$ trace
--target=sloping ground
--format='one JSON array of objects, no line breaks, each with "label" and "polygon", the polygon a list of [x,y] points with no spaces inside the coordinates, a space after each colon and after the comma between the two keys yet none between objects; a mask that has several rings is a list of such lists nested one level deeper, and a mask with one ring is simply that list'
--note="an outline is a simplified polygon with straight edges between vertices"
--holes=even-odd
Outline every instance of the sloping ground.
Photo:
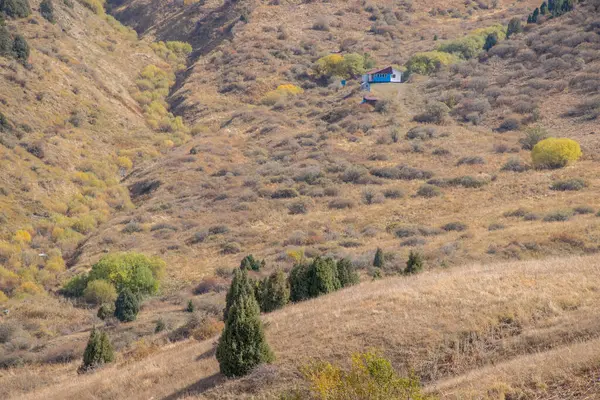
[{"label": "sloping ground", "polygon": [[[268,339],[278,358],[274,365],[262,367],[246,378],[226,382],[220,377],[213,353],[215,340],[182,343],[165,347],[137,362],[123,363],[108,367],[91,375],[76,376],[76,362],[64,366],[2,372],[1,382],[5,398],[28,392],[23,398],[77,398],[84,399],[151,398],[213,398],[217,399],[274,398],[285,390],[303,386],[297,368],[315,358],[344,363],[349,354],[370,348],[381,349],[399,371],[414,369],[422,378],[428,389],[446,398],[498,399],[501,394],[509,396],[520,394],[522,399],[555,398],[592,398],[596,386],[594,373],[600,362],[598,350],[600,279],[597,256],[495,264],[486,266],[475,265],[428,273],[408,278],[396,278],[366,283],[323,297],[288,307],[264,317]],[[26,385],[29,376],[36,376],[35,382]]]}]

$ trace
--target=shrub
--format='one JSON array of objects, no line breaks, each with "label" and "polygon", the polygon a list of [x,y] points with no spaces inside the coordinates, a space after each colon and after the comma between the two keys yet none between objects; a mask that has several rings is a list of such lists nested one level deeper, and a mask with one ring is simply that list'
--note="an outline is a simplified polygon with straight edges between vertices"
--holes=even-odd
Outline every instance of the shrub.
[{"label": "shrub", "polygon": [[354,207],[355,205],[354,201],[353,201],[349,199],[338,198],[331,200],[327,206],[331,209],[349,209]]},{"label": "shrub", "polygon": [[506,162],[503,166],[501,170],[506,171],[519,172],[524,172],[530,169],[529,165],[528,165],[521,160],[517,158],[512,158]]},{"label": "shrub", "polygon": [[486,37],[485,42],[483,48],[486,51],[488,51],[498,43],[498,35],[495,33],[491,33]]},{"label": "shrub", "polygon": [[383,192],[384,197],[390,199],[398,199],[404,197],[404,191],[400,189],[390,188],[389,189],[385,189]]},{"label": "shrub", "polygon": [[242,251],[242,247],[240,243],[236,242],[229,242],[222,245],[222,249],[221,250],[222,254],[237,254],[241,252]]},{"label": "shrub", "polygon": [[408,180],[430,179],[433,175],[432,171],[422,170],[404,165],[399,165],[395,167],[376,168],[371,170],[371,174],[375,176],[387,179]]},{"label": "shrub", "polygon": [[53,5],[52,0],[43,0],[40,4],[40,12],[43,18],[44,18],[50,22],[53,23],[55,22],[54,15],[54,9]]},{"label": "shrub", "polygon": [[188,303],[185,310],[186,312],[193,313],[195,310],[195,306],[192,300],[190,299],[188,302]]},{"label": "shrub", "polygon": [[341,287],[345,287],[354,285],[359,283],[359,275],[354,269],[350,260],[346,259],[342,259],[337,261],[336,265],[337,269],[339,282]]},{"label": "shrub", "polygon": [[[12,47],[13,41],[11,35],[4,25],[0,24],[0,56],[7,57],[12,56]],[[9,131],[10,129],[10,125],[6,117],[0,112],[0,132]],[[0,17],[1,19],[1,12]]]},{"label": "shrub", "polygon": [[545,216],[543,220],[546,222],[561,222],[568,221],[572,215],[570,211],[560,210],[561,211],[556,211],[549,214]]},{"label": "shrub", "polygon": [[226,297],[226,304],[223,312],[224,320],[228,320],[228,313],[235,300],[236,299],[243,296],[246,292],[254,294],[253,288],[248,278],[247,269],[236,269],[228,291]]},{"label": "shrub", "polygon": [[338,274],[338,267],[332,259],[317,257],[309,264],[298,264],[291,270],[288,278],[290,286],[290,299],[295,302],[304,300],[332,292],[342,287]]},{"label": "shrub", "polygon": [[436,133],[435,129],[431,127],[418,126],[410,129],[406,134],[406,138],[410,140],[417,139],[424,140],[434,138]]},{"label": "shrub", "polygon": [[[353,354],[350,370],[346,371],[335,365],[323,362],[315,363],[302,369],[303,374],[310,384],[311,398],[327,400],[367,399],[400,399],[423,400],[432,399],[428,396],[422,394],[419,379],[412,375],[406,378],[398,376],[390,362],[376,353],[371,352],[362,354]],[[298,394],[299,398],[306,398],[302,395]]]},{"label": "shrub", "polygon": [[271,196],[271,198],[276,199],[283,199],[294,198],[299,196],[298,192],[295,189],[291,188],[287,188],[283,189],[279,189],[274,192]]},{"label": "shrub", "polygon": [[31,9],[28,0],[0,0],[0,15],[3,11],[8,17],[15,18],[23,18],[28,17],[31,13]]},{"label": "shrub", "polygon": [[13,42],[13,52],[17,60],[19,60],[24,64],[28,61],[30,53],[29,45],[28,44],[24,37],[20,35],[16,35]]},{"label": "shrub", "polygon": [[297,201],[292,203],[287,206],[288,209],[290,214],[293,215],[306,214],[308,211],[309,207],[308,202],[300,200],[302,201]]},{"label": "shrub", "polygon": [[522,149],[527,150],[532,150],[536,144],[542,140],[546,139],[548,135],[546,130],[540,127],[531,127],[533,128],[528,128],[523,138],[518,141],[521,145]]},{"label": "shrub", "polygon": [[495,224],[490,224],[488,227],[488,231],[494,231],[501,230],[505,229],[505,225],[497,223],[493,223]]},{"label": "shrub", "polygon": [[457,165],[457,166],[464,165],[480,165],[485,164],[485,160],[481,157],[477,156],[466,156],[468,157],[463,157],[458,160]]},{"label": "shrub", "polygon": [[385,264],[385,259],[384,254],[381,248],[377,248],[374,258],[373,262],[373,266],[379,268],[384,268]]},{"label": "shrub", "polygon": [[426,184],[424,184],[418,189],[416,195],[422,197],[427,198],[431,198],[439,196],[442,194],[440,190],[436,187],[432,185]]},{"label": "shrub", "polygon": [[313,67],[313,71],[317,78],[326,78],[334,76],[344,78],[351,78],[363,74],[367,68],[370,68],[371,64],[371,59],[367,54],[363,55],[352,53],[344,56],[337,54],[333,54],[325,56],[316,61]]},{"label": "shrub", "polygon": [[574,213],[579,215],[592,214],[595,212],[594,208],[589,206],[577,206],[579,207],[575,207],[573,210]]},{"label": "shrub", "polygon": [[95,280],[88,283],[83,293],[84,298],[89,304],[99,305],[107,303],[114,303],[117,297],[117,293],[115,287],[109,282],[105,280]]},{"label": "shrub", "polygon": [[578,191],[583,189],[588,185],[585,181],[581,179],[576,178],[574,179],[569,179],[555,182],[551,185],[550,189],[557,191]]},{"label": "shrub", "polygon": [[116,253],[104,257],[93,266],[89,274],[89,281],[99,280],[100,279],[108,281],[115,286],[118,292],[122,292],[126,288],[134,293],[145,294],[152,294],[156,293],[159,287],[160,280],[164,274],[165,264],[160,258],[154,257],[148,257],[142,254],[136,253]]},{"label": "shrub", "polygon": [[266,265],[265,260],[260,261],[260,260],[254,258],[252,254],[250,254],[243,258],[240,264],[240,269],[252,270],[253,271],[258,271]]},{"label": "shrub", "polygon": [[523,29],[521,24],[521,20],[518,18],[514,18],[509,21],[509,22],[506,33],[506,38],[510,38],[513,34],[523,33]]},{"label": "shrub", "polygon": [[497,129],[498,132],[502,132],[513,131],[520,129],[521,124],[519,120],[517,118],[509,117],[504,120]]},{"label": "shrub", "polygon": [[324,31],[329,31],[329,23],[325,18],[321,17],[317,19],[317,21],[313,24],[312,28],[313,30]]},{"label": "shrub", "polygon": [[467,229],[467,225],[463,223],[459,222],[451,222],[442,226],[442,229],[446,231],[455,231],[459,232],[463,231]]},{"label": "shrub", "polygon": [[579,144],[573,140],[565,138],[548,138],[541,141],[534,146],[531,154],[533,163],[536,168],[560,168],[566,166],[568,163],[576,161],[581,157],[582,153]]},{"label": "shrub", "polygon": [[97,330],[93,328],[90,335],[86,348],[83,355],[83,363],[80,368],[80,372],[86,372],[104,364],[114,361],[114,352],[108,336],[106,332]]},{"label": "shrub", "polygon": [[500,25],[495,25],[487,28],[477,30],[466,36],[444,43],[437,48],[438,51],[455,54],[457,56],[464,59],[469,59],[478,55],[484,48],[488,35],[496,35],[496,38],[503,39],[505,36],[505,29]]},{"label": "shrub", "polygon": [[229,377],[241,376],[245,375],[261,363],[270,362],[275,358],[267,343],[260,317],[260,310],[254,294],[247,280],[247,274],[245,270],[236,270],[236,275],[239,283],[245,283],[241,289],[227,294],[230,305],[226,322],[216,350],[216,357],[219,363],[221,373]]},{"label": "shrub", "polygon": [[217,277],[206,277],[194,288],[193,293],[199,295],[208,293],[213,292],[218,293],[226,291],[228,287],[226,282],[223,278]]},{"label": "shrub", "polygon": [[404,272],[406,274],[414,274],[420,272],[423,268],[424,262],[421,253],[414,251],[410,251],[409,255]]},{"label": "shrub", "polygon": [[88,275],[84,273],[84,274],[77,275],[73,277],[64,285],[60,291],[63,296],[77,298],[83,296],[88,283]]},{"label": "shrub", "polygon": [[432,51],[428,52],[419,52],[410,57],[406,64],[406,69],[408,74],[412,74],[415,73],[423,75],[428,75],[438,71],[444,66],[458,62],[459,58],[455,55],[439,51]]},{"label": "shrub", "polygon": [[425,111],[423,113],[416,115],[413,119],[414,121],[424,123],[429,123],[442,124],[446,119],[450,110],[450,109],[445,103],[439,102],[433,102],[428,104]]},{"label": "shrub", "polygon": [[130,322],[135,320],[139,311],[139,307],[140,307],[138,298],[129,288],[125,288],[119,295],[115,303],[115,308],[114,315],[119,321],[124,322]]},{"label": "shrub", "polygon": [[106,303],[107,304],[102,304],[99,308],[97,312],[97,317],[101,319],[101,320],[105,320],[110,317],[114,315],[114,304],[110,304]]},{"label": "shrub", "polygon": [[274,311],[283,307],[289,302],[290,296],[290,289],[288,280],[284,272],[279,269],[266,278],[261,282],[259,282],[257,293],[258,294],[257,299],[259,303],[261,311],[266,313]]}]

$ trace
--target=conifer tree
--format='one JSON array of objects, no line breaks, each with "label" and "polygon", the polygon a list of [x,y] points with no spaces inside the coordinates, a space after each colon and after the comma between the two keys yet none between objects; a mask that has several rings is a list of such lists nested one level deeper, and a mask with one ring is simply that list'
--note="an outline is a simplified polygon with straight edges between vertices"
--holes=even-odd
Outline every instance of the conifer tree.
[{"label": "conifer tree", "polygon": [[231,283],[230,288],[226,296],[226,305],[224,311],[224,320],[228,320],[228,313],[236,298],[243,296],[241,295],[248,293],[255,297],[255,294],[247,273],[246,269],[236,269],[234,272],[234,276]]},{"label": "conifer tree", "polygon": [[337,268],[331,259],[324,259],[320,257],[317,257],[310,266],[308,272],[308,278],[309,284],[308,291],[311,298],[332,292],[340,288],[340,284],[337,275]]},{"label": "conifer tree", "polygon": [[539,8],[536,8],[533,13],[532,15],[531,22],[533,23],[537,23],[540,12]]},{"label": "conifer tree", "polygon": [[131,292],[128,288],[125,288],[119,295],[115,303],[115,309],[114,316],[122,322],[130,322],[135,320],[139,311],[139,306],[140,308],[138,297]]},{"label": "conifer tree", "polygon": [[83,363],[79,370],[82,372],[92,369],[105,363],[111,363],[114,359],[114,352],[108,336],[106,332],[99,331],[94,327],[91,332],[86,348],[83,355]]},{"label": "conifer tree", "polygon": [[422,270],[424,262],[421,253],[414,251],[409,252],[409,257],[407,261],[406,267],[404,271],[405,274],[414,274],[419,272]]},{"label": "conifer tree", "polygon": [[496,45],[498,41],[498,37],[496,33],[490,33],[486,38],[485,44],[484,45],[484,49],[485,51],[489,51],[492,47]]},{"label": "conifer tree", "polygon": [[298,264],[293,267],[289,274],[288,279],[290,287],[290,301],[297,302],[305,300],[309,298],[309,287],[308,274],[309,266],[303,263],[302,264]]},{"label": "conifer tree", "polygon": [[50,22],[53,23],[55,22],[54,15],[54,9],[53,5],[52,0],[43,0],[40,4],[40,12],[43,18],[44,18]]},{"label": "conifer tree", "polygon": [[516,18],[512,18],[509,22],[507,29],[506,38],[508,39],[511,35],[516,34],[523,32],[523,30],[520,19]]},{"label": "conifer tree", "polygon": [[281,270],[277,270],[264,280],[262,295],[260,298],[261,311],[268,313],[283,307],[289,302],[290,296],[290,289],[289,284],[284,272]]},{"label": "conifer tree", "polygon": [[351,264],[350,260],[346,259],[342,259],[337,262],[338,277],[341,285],[341,287],[345,287],[353,285],[359,283],[359,277]]},{"label": "conifer tree", "polygon": [[374,258],[373,265],[374,266],[378,268],[383,268],[385,264],[384,255],[384,254],[381,248],[377,248]]},{"label": "conifer tree", "polygon": [[540,10],[540,14],[542,15],[546,15],[548,12],[548,5],[546,1],[544,1],[541,5]]},{"label": "conifer tree", "polygon": [[187,312],[191,313],[195,311],[195,306],[192,300],[190,299],[188,302],[186,309],[186,313]]},{"label": "conifer tree", "polygon": [[216,356],[220,366],[220,372],[229,377],[237,377],[245,375],[259,364],[270,362],[275,358],[265,338],[264,329],[260,317],[259,306],[253,292],[242,288],[234,299],[229,309],[226,323],[217,347]]}]

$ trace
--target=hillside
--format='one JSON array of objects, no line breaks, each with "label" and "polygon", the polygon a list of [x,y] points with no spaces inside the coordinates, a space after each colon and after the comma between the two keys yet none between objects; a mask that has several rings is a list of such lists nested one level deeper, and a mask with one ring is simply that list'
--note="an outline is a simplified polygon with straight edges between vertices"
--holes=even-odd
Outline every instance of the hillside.
[{"label": "hillside", "polygon": [[[452,399],[545,398],[593,399],[599,394],[594,383],[600,359],[597,350],[598,334],[598,256],[536,261],[464,266],[408,278],[395,278],[363,284],[334,294],[288,307],[265,317],[268,338],[277,355],[276,364],[259,369],[244,379],[225,382],[218,376],[218,366],[213,357],[215,338],[203,342],[187,341],[157,349],[138,361],[123,360],[94,374],[73,379],[77,362],[58,367],[35,368],[24,374],[5,374],[1,380],[5,396],[18,398],[95,398],[99,399],[134,398],[271,398],[303,384],[297,369],[312,359],[345,360],[347,354],[370,347],[381,348],[398,369],[413,368],[424,378],[427,390]],[[23,397],[16,394],[31,392]]]}]

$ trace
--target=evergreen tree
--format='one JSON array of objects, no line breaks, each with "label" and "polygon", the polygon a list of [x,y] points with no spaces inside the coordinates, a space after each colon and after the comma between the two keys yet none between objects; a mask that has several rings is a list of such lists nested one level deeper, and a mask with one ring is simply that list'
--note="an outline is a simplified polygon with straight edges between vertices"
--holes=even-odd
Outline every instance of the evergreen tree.
[{"label": "evergreen tree", "polygon": [[509,38],[511,35],[516,34],[523,32],[523,30],[520,19],[516,18],[512,18],[509,22],[507,29],[506,37]]},{"label": "evergreen tree", "polygon": [[308,289],[309,297],[315,297],[335,291],[341,287],[337,274],[337,268],[332,259],[324,259],[320,257],[317,257],[310,266],[308,272],[308,278],[309,284]]},{"label": "evergreen tree", "polygon": [[54,9],[53,5],[52,0],[43,0],[40,4],[40,12],[43,18],[44,18],[50,22],[53,23],[55,22],[54,15]]},{"label": "evergreen tree", "polygon": [[384,254],[381,248],[377,248],[374,258],[373,265],[374,266],[378,268],[383,268],[385,264]]},{"label": "evergreen tree", "polygon": [[224,320],[228,320],[228,313],[235,300],[245,294],[250,294],[254,297],[255,294],[247,273],[246,269],[236,269],[234,272],[234,276],[231,283],[230,288],[226,296],[226,306],[224,310]]},{"label": "evergreen tree", "polygon": [[251,254],[243,258],[240,265],[240,269],[244,269],[249,270],[258,271],[265,266],[265,262],[264,260],[260,261],[256,259]]},{"label": "evergreen tree", "polygon": [[219,363],[221,373],[229,377],[239,377],[247,374],[259,364],[270,362],[275,358],[266,341],[260,315],[259,305],[251,291],[242,289],[232,303],[228,312],[228,317],[217,348],[216,357]]},{"label": "evergreen tree", "polygon": [[548,11],[551,13],[553,13],[556,7],[556,0],[548,0]]},{"label": "evergreen tree", "polygon": [[336,264],[338,272],[338,276],[340,283],[341,287],[345,287],[353,285],[359,283],[359,278],[358,274],[354,269],[349,259],[341,259]]},{"label": "evergreen tree", "polygon": [[83,355],[83,363],[79,370],[82,372],[92,369],[105,363],[111,363],[114,359],[114,352],[107,334],[108,333],[99,331],[94,327],[91,332],[86,348]]},{"label": "evergreen tree", "polygon": [[292,269],[289,274],[288,280],[290,287],[290,301],[297,302],[305,300],[309,298],[309,287],[308,274],[309,266],[305,264],[296,264]]},{"label": "evergreen tree", "polygon": [[288,280],[285,274],[282,270],[277,270],[258,284],[256,292],[257,296],[256,297],[262,312],[268,313],[283,307],[290,301],[290,288]]},{"label": "evergreen tree", "polygon": [[131,292],[128,288],[125,288],[119,295],[115,303],[115,309],[114,316],[122,322],[130,322],[135,320],[139,311],[139,306],[140,308],[138,297]]},{"label": "evergreen tree", "polygon": [[487,51],[488,51],[494,46],[498,43],[498,37],[496,33],[490,33],[486,38],[486,40],[484,46],[484,50]]},{"label": "evergreen tree", "polygon": [[195,307],[193,301],[190,299],[188,302],[186,309],[186,313],[187,312],[191,313],[195,311]]},{"label": "evergreen tree", "polygon": [[29,5],[28,0],[0,0],[0,12],[4,12],[8,17],[15,18],[25,18],[31,14],[31,9]]},{"label": "evergreen tree", "polygon": [[530,13],[527,18],[527,22],[528,24],[532,23],[532,16]]},{"label": "evergreen tree", "polygon": [[11,55],[12,51],[13,41],[11,36],[7,29],[4,26],[0,25],[0,56],[7,57]]},{"label": "evergreen tree", "polygon": [[406,267],[404,271],[405,274],[414,274],[419,272],[422,270],[424,262],[421,253],[414,251],[409,252],[409,257],[407,261]]},{"label": "evergreen tree", "polygon": [[531,22],[533,23],[537,23],[540,12],[539,8],[536,8],[533,13],[532,15]]},{"label": "evergreen tree", "polygon": [[540,9],[541,16],[542,15],[546,15],[548,12],[548,5],[546,1],[544,1],[541,6]]},{"label": "evergreen tree", "polygon": [[13,42],[13,52],[16,58],[22,62],[22,63],[26,63],[29,58],[30,51],[28,44],[23,36],[19,35],[16,35]]}]

